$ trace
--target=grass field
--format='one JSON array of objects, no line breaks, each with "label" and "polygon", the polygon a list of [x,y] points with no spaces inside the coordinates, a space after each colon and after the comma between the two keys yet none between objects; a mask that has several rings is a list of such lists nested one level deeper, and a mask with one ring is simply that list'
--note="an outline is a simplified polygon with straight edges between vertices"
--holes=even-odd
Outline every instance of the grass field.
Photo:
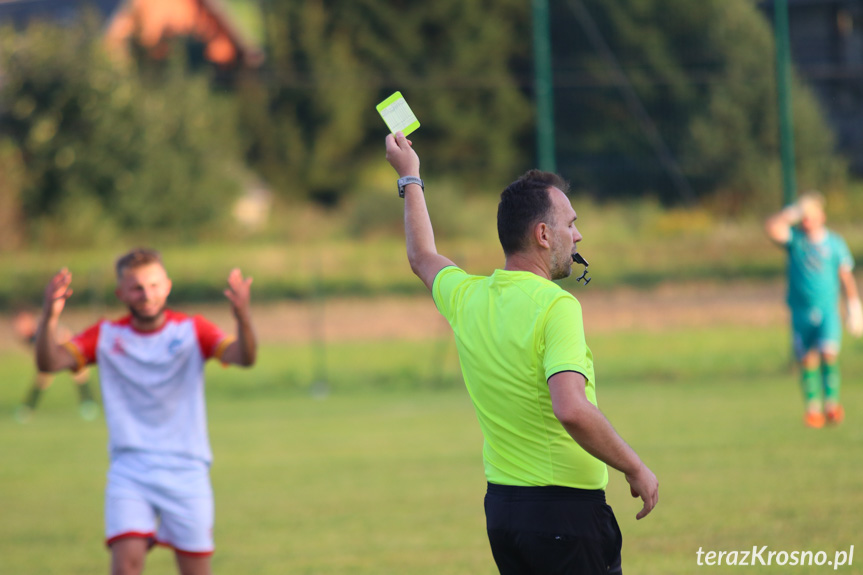
[{"label": "grass field", "polygon": [[[210,428],[215,457],[212,473],[217,503],[215,571],[219,573],[266,574],[482,575],[495,573],[484,532],[481,439],[474,414],[459,380],[454,347],[447,341],[373,342],[331,344],[325,352],[330,395],[314,398],[315,348],[265,346],[253,372],[208,366]],[[858,549],[854,564],[838,572],[863,574],[863,490],[859,489],[863,468],[863,342],[847,340],[842,361],[847,422],[838,428],[810,430],[801,425],[801,404],[787,349],[788,336],[783,326],[740,327],[611,332],[588,338],[596,358],[600,406],[623,435],[660,477],[660,505],[646,520],[633,520],[640,505],[630,498],[622,475],[613,471],[608,493],[624,534],[625,573],[666,575],[734,571],[733,567],[698,567],[695,552],[743,550],[765,545],[773,551],[824,550],[832,561],[835,551]],[[76,418],[74,392],[67,376],[57,380],[31,423],[20,426],[10,416],[30,377],[31,361],[22,351],[0,354],[0,462],[0,574],[89,574],[107,572],[108,555],[102,546],[102,492],[107,464],[103,421],[88,423]],[[773,566],[740,568],[747,573],[822,573],[833,568]],[[149,555],[148,573],[172,573],[172,554],[160,548]]]},{"label": "grass field", "polygon": [[[313,212],[293,216],[290,224],[277,222],[297,236],[252,242],[214,241],[185,246],[159,245],[174,283],[172,298],[175,302],[222,301],[226,276],[234,265],[255,278],[254,297],[257,302],[337,296],[378,296],[382,294],[424,293],[424,288],[411,273],[405,255],[400,204],[392,204],[398,208],[395,213],[395,231],[362,240],[345,236],[350,221],[340,222]],[[601,279],[605,289],[621,286],[650,287],[668,281],[780,280],[783,276],[784,256],[764,235],[761,218],[727,221],[715,220],[705,211],[668,211],[649,205],[600,207],[576,198],[580,230],[585,239],[578,247],[591,264],[592,276]],[[114,279],[112,265],[116,257],[135,244],[122,244],[84,250],[65,246],[0,253],[0,275],[8,280],[0,283],[0,312],[24,303],[38,305],[44,285],[54,272],[65,265],[73,272],[76,297],[69,304],[76,307],[101,306],[113,302]],[[438,235],[438,249],[472,273],[489,273],[503,261],[494,223],[497,202],[487,201],[465,212],[462,202],[456,206],[430,206]],[[836,224],[858,261],[863,261],[863,229],[857,222]],[[445,215],[468,218],[470,235],[454,235],[443,222]],[[561,284],[571,289],[576,285],[573,277]]]}]

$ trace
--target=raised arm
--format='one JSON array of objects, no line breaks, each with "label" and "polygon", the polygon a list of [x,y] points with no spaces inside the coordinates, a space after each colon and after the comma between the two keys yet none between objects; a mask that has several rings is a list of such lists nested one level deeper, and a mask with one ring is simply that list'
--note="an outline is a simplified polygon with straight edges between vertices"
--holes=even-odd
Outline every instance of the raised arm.
[{"label": "raised arm", "polygon": [[230,272],[228,280],[229,287],[223,292],[231,304],[237,324],[236,340],[229,345],[223,353],[221,359],[223,363],[245,366],[251,366],[256,362],[257,344],[251,320],[250,297],[250,288],[252,281],[251,277],[244,279],[240,270],[235,268]]},{"label": "raised arm", "polygon": [[[407,254],[412,271],[422,280],[430,291],[435,277],[441,269],[454,264],[447,258],[439,254],[436,249],[433,230],[424,195],[424,189],[418,184],[408,184],[405,189],[405,230]],[[386,139],[386,158],[398,174],[399,178],[407,176],[420,177],[420,161],[410,142],[400,131],[393,135],[388,135]]]},{"label": "raised arm", "polygon": [[770,239],[779,244],[787,244],[791,238],[791,228],[802,220],[802,210],[798,204],[794,203],[787,206],[783,209],[767,218],[765,222],[765,231]]},{"label": "raised arm", "polygon": [[846,299],[847,311],[847,321],[846,326],[848,330],[853,336],[858,337],[863,336],[863,310],[857,284],[851,268],[842,266],[839,271],[840,279]]},{"label": "raised arm", "polygon": [[37,368],[42,372],[48,373],[78,367],[78,360],[68,349],[57,343],[58,322],[66,301],[73,294],[70,287],[72,277],[68,269],[64,268],[50,280],[44,292],[43,309],[36,335],[35,346]]},{"label": "raised arm", "polygon": [[588,400],[585,391],[585,376],[575,372],[567,371],[554,374],[548,381],[554,414],[573,439],[586,451],[615,469],[622,472],[630,486],[632,497],[640,497],[643,501],[643,506],[636,516],[636,520],[643,518],[654,508],[658,501],[658,482],[654,474],[641,460],[635,452],[617,433],[599,409]]}]

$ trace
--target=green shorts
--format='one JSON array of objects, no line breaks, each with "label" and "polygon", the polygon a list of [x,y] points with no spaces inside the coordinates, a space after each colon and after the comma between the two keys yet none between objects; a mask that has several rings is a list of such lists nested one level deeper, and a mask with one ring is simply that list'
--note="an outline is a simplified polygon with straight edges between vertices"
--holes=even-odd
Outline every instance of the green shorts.
[{"label": "green shorts", "polygon": [[815,307],[807,309],[791,309],[793,342],[795,356],[800,359],[809,351],[816,350],[822,353],[838,354],[841,348],[842,330],[842,325],[838,309],[824,309]]}]

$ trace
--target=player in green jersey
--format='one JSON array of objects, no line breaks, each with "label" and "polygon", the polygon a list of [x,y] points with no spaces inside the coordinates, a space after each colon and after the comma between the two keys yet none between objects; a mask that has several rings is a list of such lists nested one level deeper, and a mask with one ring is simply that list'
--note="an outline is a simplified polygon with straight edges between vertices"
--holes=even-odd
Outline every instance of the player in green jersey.
[{"label": "player in green jersey", "polygon": [[863,309],[853,272],[854,260],[844,240],[836,233],[827,228],[823,196],[816,192],[810,192],[801,196],[798,201],[768,218],[765,224],[766,233],[775,242],[784,247],[788,254],[787,277],[788,287],[787,300],[790,310],[794,352],[800,368],[802,388],[806,405],[804,421],[807,426],[820,428],[826,423],[839,424],[844,418],[844,410],[840,403],[840,375],[838,361],[842,336],[842,325],[840,317],[840,289],[845,293],[848,331],[858,338],[863,334]]},{"label": "player in green jersey", "polygon": [[596,405],[596,385],[592,354],[586,343],[580,303],[552,281],[570,276],[577,243],[583,238],[575,226],[576,214],[566,194],[566,183],[554,174],[531,170],[504,190],[498,210],[498,228],[506,265],[489,276],[470,275],[437,252],[419,171],[420,162],[409,141],[399,132],[386,138],[387,159],[399,175],[399,190],[405,200],[405,227],[408,258],[412,269],[431,291],[436,305],[454,331],[465,384],[472,400],[484,438],[483,457],[488,487],[485,502],[488,535],[495,561],[502,575],[530,573],[557,574],[621,573],[621,535],[611,508],[606,504],[604,490],[608,480],[607,464],[625,474],[633,496],[642,498],[644,504],[635,517],[641,520],[658,502],[658,479],[616,432]]}]

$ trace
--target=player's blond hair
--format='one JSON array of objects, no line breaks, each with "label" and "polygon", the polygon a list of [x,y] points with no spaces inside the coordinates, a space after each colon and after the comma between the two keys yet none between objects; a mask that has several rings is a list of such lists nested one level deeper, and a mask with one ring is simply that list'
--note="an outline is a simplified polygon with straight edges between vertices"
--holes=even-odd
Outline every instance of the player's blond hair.
[{"label": "player's blond hair", "polygon": [[115,267],[118,280],[122,278],[124,272],[128,269],[135,269],[149,264],[156,263],[163,265],[162,258],[160,252],[156,250],[148,248],[136,248],[119,258],[116,262]]},{"label": "player's blond hair", "polygon": [[816,190],[809,190],[800,195],[798,202],[801,205],[809,203],[814,203],[823,209],[826,205],[826,200],[823,194]]},{"label": "player's blond hair", "polygon": [[800,195],[797,201],[797,204],[804,215],[813,216],[817,214],[819,217],[823,217],[826,212],[826,201],[824,195],[816,190],[809,190]]}]

